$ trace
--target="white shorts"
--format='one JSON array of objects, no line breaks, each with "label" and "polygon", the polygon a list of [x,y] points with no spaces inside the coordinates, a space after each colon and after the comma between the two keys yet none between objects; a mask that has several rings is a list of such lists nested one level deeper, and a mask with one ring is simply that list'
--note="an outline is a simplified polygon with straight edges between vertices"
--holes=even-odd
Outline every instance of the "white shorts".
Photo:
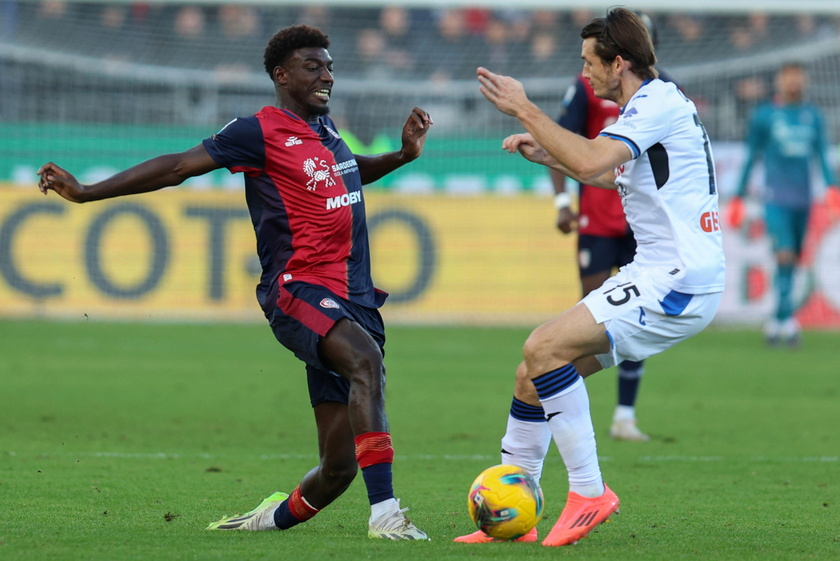
[{"label": "white shorts", "polygon": [[595,356],[603,368],[608,368],[625,360],[640,361],[663,351],[703,330],[714,318],[723,293],[697,294],[686,294],[671,290],[668,271],[659,270],[643,270],[631,263],[605,282],[601,287],[584,297],[581,302],[591,311],[597,323],[605,325],[611,345],[611,351]]}]

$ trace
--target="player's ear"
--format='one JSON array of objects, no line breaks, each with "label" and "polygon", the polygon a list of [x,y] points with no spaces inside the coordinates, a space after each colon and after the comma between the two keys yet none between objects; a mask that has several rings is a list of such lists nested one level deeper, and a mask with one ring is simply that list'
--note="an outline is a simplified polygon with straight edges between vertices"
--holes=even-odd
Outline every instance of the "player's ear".
[{"label": "player's ear", "polygon": [[625,70],[629,70],[631,66],[632,66],[630,62],[624,59],[619,55],[617,55],[612,64],[612,69],[614,73],[619,73]]},{"label": "player's ear", "polygon": [[286,69],[281,66],[276,66],[273,71],[272,74],[275,83],[280,84],[286,84],[288,80],[288,73]]}]

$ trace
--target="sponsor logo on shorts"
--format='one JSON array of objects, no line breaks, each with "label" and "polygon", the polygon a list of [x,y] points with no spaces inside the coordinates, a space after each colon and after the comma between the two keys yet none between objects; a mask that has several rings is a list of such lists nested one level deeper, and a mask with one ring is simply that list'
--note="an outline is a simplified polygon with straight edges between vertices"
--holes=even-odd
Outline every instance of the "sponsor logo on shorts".
[{"label": "sponsor logo on shorts", "polygon": [[324,308],[328,308],[339,309],[340,307],[336,301],[330,298],[325,298],[320,301],[320,306]]}]

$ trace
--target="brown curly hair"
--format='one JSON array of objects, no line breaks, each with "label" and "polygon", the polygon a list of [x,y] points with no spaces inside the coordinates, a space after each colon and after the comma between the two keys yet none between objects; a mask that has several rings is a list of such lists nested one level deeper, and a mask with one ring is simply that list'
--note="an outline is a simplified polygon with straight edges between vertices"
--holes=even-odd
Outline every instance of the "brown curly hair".
[{"label": "brown curly hair", "polygon": [[295,50],[310,47],[327,49],[330,43],[328,35],[324,34],[320,29],[306,25],[296,25],[280,29],[269,41],[264,52],[264,63],[266,72],[273,77],[273,71],[275,67],[283,65]]}]

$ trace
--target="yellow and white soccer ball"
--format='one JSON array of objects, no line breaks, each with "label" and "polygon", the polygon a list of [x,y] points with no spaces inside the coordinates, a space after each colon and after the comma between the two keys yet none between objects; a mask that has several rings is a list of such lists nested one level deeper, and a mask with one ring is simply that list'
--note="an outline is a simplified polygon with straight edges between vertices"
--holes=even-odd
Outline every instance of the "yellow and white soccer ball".
[{"label": "yellow and white soccer ball", "polygon": [[475,480],[470,489],[468,497],[468,508],[470,516],[478,528],[493,538],[504,540],[512,540],[526,534],[537,524],[541,517],[544,503],[542,491],[535,479],[523,469],[516,466],[503,464],[487,468]]}]

